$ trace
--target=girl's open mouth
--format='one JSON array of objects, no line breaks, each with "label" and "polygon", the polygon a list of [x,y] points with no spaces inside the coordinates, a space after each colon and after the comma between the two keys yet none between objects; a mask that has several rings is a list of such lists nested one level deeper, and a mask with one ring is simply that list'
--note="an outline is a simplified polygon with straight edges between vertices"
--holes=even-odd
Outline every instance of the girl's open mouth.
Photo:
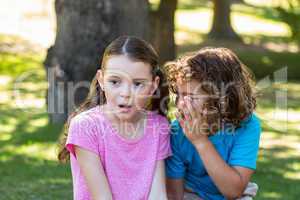
[{"label": "girl's open mouth", "polygon": [[120,108],[121,112],[125,112],[123,113],[127,112],[130,112],[132,107],[131,105],[121,104],[119,104],[118,107]]}]

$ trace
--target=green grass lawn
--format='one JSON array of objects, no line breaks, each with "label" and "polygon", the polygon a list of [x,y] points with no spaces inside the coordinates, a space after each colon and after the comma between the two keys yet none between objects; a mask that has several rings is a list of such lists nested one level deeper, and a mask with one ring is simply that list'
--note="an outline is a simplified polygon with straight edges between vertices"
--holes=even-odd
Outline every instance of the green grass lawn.
[{"label": "green grass lawn", "polygon": [[[187,51],[196,50],[202,46],[226,46],[235,50],[241,58],[254,72],[258,77],[260,92],[258,103],[257,114],[261,118],[263,127],[257,170],[253,178],[260,188],[256,199],[261,200],[266,199],[283,199],[294,200],[299,199],[300,192],[298,188],[300,182],[300,83],[296,81],[287,83],[273,83],[260,80],[268,75],[272,82],[276,70],[287,66],[289,79],[300,79],[298,67],[299,52],[288,51],[294,44],[289,43],[287,26],[270,17],[266,17],[266,13],[262,11],[253,16],[255,10],[251,7],[234,7],[235,27],[246,43],[245,45],[230,43],[217,43],[213,41],[206,41],[205,36],[209,22],[205,21],[211,14],[208,8],[198,9],[190,9],[187,5],[176,13],[177,20],[176,40],[179,55]],[[51,200],[72,199],[72,183],[69,166],[60,164],[56,161],[57,143],[62,126],[49,124],[45,103],[45,90],[47,86],[42,62],[45,55],[45,50],[37,50],[21,39],[0,35],[0,178],[0,200],[47,199]],[[239,24],[239,15],[251,25],[255,24],[263,29],[256,29],[250,32]],[[284,102],[280,104],[276,103],[279,95],[288,95],[287,108],[284,107]],[[187,19],[191,16],[204,20],[194,20],[196,24],[189,24]],[[264,24],[274,28],[268,31],[264,28]],[[268,44],[279,45],[272,50]],[[282,47],[286,49],[277,51]]]},{"label": "green grass lawn", "polygon": [[[57,142],[62,126],[49,124],[45,106],[45,89],[47,85],[45,81],[45,73],[42,67],[42,60],[44,55],[44,51],[29,51],[25,49],[12,50],[11,48],[3,52],[3,44],[13,44],[11,37],[1,36],[0,67],[0,137],[0,200],[46,199],[50,200],[57,199],[72,199],[72,192],[70,170],[68,165],[61,165],[56,161]],[[25,42],[20,40],[20,46]]]}]

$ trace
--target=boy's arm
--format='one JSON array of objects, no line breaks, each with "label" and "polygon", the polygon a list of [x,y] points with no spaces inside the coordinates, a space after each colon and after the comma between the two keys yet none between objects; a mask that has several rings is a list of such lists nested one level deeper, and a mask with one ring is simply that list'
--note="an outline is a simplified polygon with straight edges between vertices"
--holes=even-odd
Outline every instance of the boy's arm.
[{"label": "boy's arm", "polygon": [[169,200],[182,200],[184,195],[183,179],[173,179],[167,178],[167,195]]},{"label": "boy's arm", "polygon": [[157,160],[157,165],[156,167],[154,176],[152,184],[151,189],[149,196],[149,200],[167,200],[166,189],[166,184],[165,171],[165,167],[164,160],[159,160],[158,162]]},{"label": "boy's arm", "polygon": [[81,148],[79,146],[75,146],[75,151],[78,163],[79,163],[80,169],[82,172],[85,178],[89,191],[91,194],[93,200],[107,200],[111,199],[112,200],[112,196],[107,179],[102,166],[100,159],[96,154]]},{"label": "boy's arm", "polygon": [[251,176],[254,172],[253,170],[242,167],[235,166],[233,167],[228,165],[220,156],[216,150],[213,145],[207,138],[202,138],[204,139],[194,144],[202,160],[207,172],[222,194],[228,199],[234,199],[240,197],[245,189],[247,185],[250,180]]}]

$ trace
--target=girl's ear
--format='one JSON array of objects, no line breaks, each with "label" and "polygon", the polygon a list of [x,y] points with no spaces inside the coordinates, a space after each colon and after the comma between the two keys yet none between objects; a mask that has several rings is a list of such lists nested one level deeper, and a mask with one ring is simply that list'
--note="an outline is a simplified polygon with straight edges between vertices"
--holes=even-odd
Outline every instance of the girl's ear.
[{"label": "girl's ear", "polygon": [[160,81],[160,80],[159,76],[156,76],[153,82],[153,87],[151,92],[152,96],[157,89],[159,85]]},{"label": "girl's ear", "polygon": [[99,71],[98,69],[96,74],[97,80],[102,90],[104,91],[104,87],[103,86],[104,84],[103,71],[99,69]]}]

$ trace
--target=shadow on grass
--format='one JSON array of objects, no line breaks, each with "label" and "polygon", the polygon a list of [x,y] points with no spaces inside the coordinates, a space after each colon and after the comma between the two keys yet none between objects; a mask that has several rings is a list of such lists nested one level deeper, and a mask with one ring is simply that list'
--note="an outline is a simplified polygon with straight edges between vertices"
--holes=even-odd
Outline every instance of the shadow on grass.
[{"label": "shadow on grass", "polygon": [[8,131],[2,130],[1,134],[10,134],[11,137],[7,140],[0,140],[0,186],[0,200],[37,199],[51,200],[72,199],[72,180],[68,163],[65,165],[60,164],[56,161],[43,156],[42,150],[51,154],[55,154],[55,152],[49,149],[43,149],[33,150],[33,152],[22,152],[24,147],[26,149],[36,144],[41,145],[45,144],[45,148],[48,148],[49,144],[56,146],[58,138],[61,132],[62,125],[53,125],[48,123],[47,114],[41,110],[35,109],[26,109],[22,110],[6,106],[5,109],[0,109],[1,116],[0,120],[0,124],[5,124],[12,127]]},{"label": "shadow on grass", "polygon": [[[300,164],[300,155],[292,156],[288,153],[291,149],[285,146],[278,146],[268,149],[261,148],[257,166],[259,170],[254,174],[253,181],[259,184],[259,190],[258,195],[255,199],[261,200],[268,199],[277,199],[294,200],[299,198],[299,192],[297,187],[300,183],[300,179],[294,178],[292,174],[297,174],[298,170],[294,166]],[[284,156],[278,156],[279,154]]]},{"label": "shadow on grass", "polygon": [[[1,152],[0,161],[1,168],[0,169],[0,177],[1,175],[0,183],[1,187],[0,188],[0,200],[36,199],[53,200],[62,200],[60,199],[71,200],[72,198],[72,179],[70,173],[69,165],[61,165],[54,161],[49,161],[49,160],[33,158],[22,155],[18,155],[13,153],[3,151],[5,152]],[[6,156],[9,160],[4,160]]]},{"label": "shadow on grass", "polygon": [[[40,142],[56,142],[61,133],[64,124],[52,124],[48,123],[47,117],[47,113],[42,112],[37,112],[37,109],[22,109],[24,110],[14,108],[10,108],[6,107],[6,109],[0,109],[1,115],[0,123],[3,124],[9,125],[13,127],[11,131],[10,130],[11,136],[10,140],[0,141],[2,147],[7,144],[11,144],[16,145],[31,143]],[[41,120],[46,124],[39,125],[38,123],[34,123],[35,120]],[[17,119],[15,123],[11,123],[12,119]]]},{"label": "shadow on grass", "polygon": [[[282,130],[282,126],[281,129],[277,129],[273,127],[269,126],[267,121],[263,121],[262,124],[262,128],[263,132],[271,132],[273,133],[272,138],[275,139],[281,139],[284,144],[285,140],[284,142],[286,136],[295,136],[294,138],[297,140],[292,142],[299,142],[300,144],[300,130],[295,128],[291,128],[288,126],[287,125],[287,130]],[[281,122],[281,123],[285,123],[286,122]],[[278,123],[280,126],[280,122]],[[288,123],[287,121],[286,123]]]},{"label": "shadow on grass", "polygon": [[184,1],[180,1],[180,3],[178,5],[178,9],[189,10],[191,10],[203,7],[207,8],[211,8],[211,3],[205,0],[196,0],[198,1],[192,0],[186,0]]}]

